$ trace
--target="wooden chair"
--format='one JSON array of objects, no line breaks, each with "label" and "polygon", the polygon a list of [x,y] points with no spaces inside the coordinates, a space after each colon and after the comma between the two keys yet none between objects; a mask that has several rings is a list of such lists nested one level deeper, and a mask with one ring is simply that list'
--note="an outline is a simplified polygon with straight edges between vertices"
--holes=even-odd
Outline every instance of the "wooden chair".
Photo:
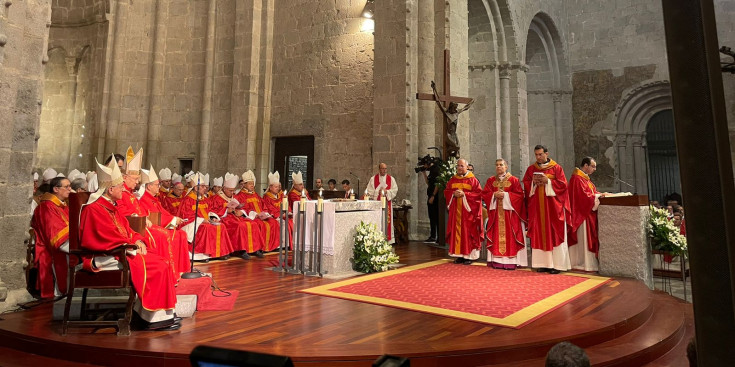
[{"label": "wooden chair", "polygon": [[35,298],[40,298],[40,289],[38,289],[38,284],[39,270],[36,265],[35,261],[36,255],[35,257],[36,236],[34,228],[29,228],[29,238],[26,243],[26,264],[25,269],[26,288],[31,295]]},{"label": "wooden chair", "polygon": [[[132,287],[129,265],[127,261],[126,250],[135,247],[131,245],[124,245],[109,251],[101,252],[82,248],[79,238],[79,222],[82,205],[86,203],[90,194],[86,193],[72,193],[69,198],[69,255],[78,257],[81,265],[83,256],[116,256],[121,265],[121,270],[100,271],[95,273],[87,271],[72,265],[73,261],[70,261],[69,274],[69,284],[62,325],[62,335],[66,335],[69,327],[91,327],[95,328],[114,327],[117,331],[117,335],[124,336],[129,336],[133,304],[136,294]],[[127,289],[129,294],[124,313],[124,318],[116,320],[104,320],[104,315],[92,321],[86,321],[87,294],[89,289],[121,289]],[[79,321],[70,321],[69,316],[75,288],[83,288]]]}]

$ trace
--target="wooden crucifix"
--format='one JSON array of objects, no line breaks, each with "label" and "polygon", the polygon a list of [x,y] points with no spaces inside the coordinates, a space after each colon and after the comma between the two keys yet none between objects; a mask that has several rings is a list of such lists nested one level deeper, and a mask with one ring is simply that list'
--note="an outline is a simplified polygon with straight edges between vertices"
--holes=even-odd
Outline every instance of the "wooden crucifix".
[{"label": "wooden crucifix", "polygon": [[[432,84],[433,93],[417,93],[416,98],[420,100],[428,100],[436,102],[442,111],[444,116],[442,127],[442,159],[446,160],[453,156],[459,159],[459,145],[456,134],[456,130],[459,114],[467,110],[474,103],[474,99],[465,97],[452,96],[450,90],[450,50],[444,49],[444,77],[443,94],[437,93],[433,80]],[[463,108],[458,109],[458,103],[466,104]]]}]

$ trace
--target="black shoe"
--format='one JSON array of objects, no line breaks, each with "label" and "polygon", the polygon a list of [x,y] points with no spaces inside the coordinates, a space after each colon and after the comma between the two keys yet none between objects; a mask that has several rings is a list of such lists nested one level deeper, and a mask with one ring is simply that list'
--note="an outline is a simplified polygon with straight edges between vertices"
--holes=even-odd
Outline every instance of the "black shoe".
[{"label": "black shoe", "polygon": [[466,259],[463,262],[464,265],[470,265],[474,262],[472,260]]},{"label": "black shoe", "polygon": [[555,269],[550,269],[548,272],[551,274],[558,274],[562,271]]},{"label": "black shoe", "polygon": [[247,252],[243,252],[240,256],[242,259],[247,260],[251,259],[251,257]]},{"label": "black shoe", "polygon": [[551,270],[548,268],[540,268],[536,271],[539,272],[548,272]]},{"label": "black shoe", "polygon": [[423,242],[428,243],[436,243],[437,241],[437,239],[432,237],[430,237]]},{"label": "black shoe", "polygon": [[455,257],[454,263],[457,264],[462,264],[464,261],[464,259],[460,257],[456,258]]},{"label": "black shoe", "polygon": [[259,258],[264,258],[265,256],[262,250],[259,250],[255,252],[255,256]]},{"label": "black shoe", "polygon": [[177,322],[176,322],[166,326],[156,328],[150,327],[149,327],[142,330],[140,331],[173,331],[177,330],[181,328],[181,324]]}]

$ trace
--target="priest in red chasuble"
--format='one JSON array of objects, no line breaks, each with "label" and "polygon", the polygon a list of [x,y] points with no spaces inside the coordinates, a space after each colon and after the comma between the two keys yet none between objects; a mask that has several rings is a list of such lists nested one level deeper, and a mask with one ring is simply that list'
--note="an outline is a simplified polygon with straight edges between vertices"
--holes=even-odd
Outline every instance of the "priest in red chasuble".
[{"label": "priest in red chasuble", "polygon": [[255,220],[248,218],[242,209],[243,205],[236,197],[234,193],[239,181],[239,176],[227,172],[223,179],[223,189],[216,195],[209,198],[208,200],[210,211],[217,214],[221,219],[223,224],[226,226],[228,235],[234,247],[235,251],[244,251],[240,256],[244,259],[250,259],[250,254],[256,254],[262,247],[263,243],[261,230],[258,224]]},{"label": "priest in red chasuble", "polygon": [[31,224],[36,237],[35,254],[36,266],[38,270],[37,286],[40,292],[41,298],[51,298],[64,295],[67,291],[67,281],[68,261],[67,256],[69,249],[68,239],[69,235],[69,210],[65,202],[71,192],[71,184],[69,180],[63,177],[56,177],[51,179],[49,185],[51,192],[45,193],[40,196],[39,204],[34,211]]},{"label": "priest in red chasuble", "polygon": [[531,240],[532,256],[532,267],[554,274],[570,269],[566,227],[569,220],[569,205],[567,193],[567,181],[562,167],[548,157],[548,149],[541,145],[537,145],[534,150],[536,162],[527,168],[523,181],[527,197],[528,211],[528,236]]},{"label": "priest in red chasuble", "polygon": [[219,216],[209,210],[208,202],[205,197],[207,190],[206,186],[200,184],[201,179],[199,173],[190,175],[188,180],[192,184],[192,188],[184,197],[179,206],[177,216],[184,220],[184,225],[180,228],[187,233],[188,242],[193,243],[196,228],[195,256],[195,260],[203,260],[209,257],[214,258],[219,258],[227,256],[236,250],[233,246],[227,231],[226,225],[221,222]]},{"label": "priest in red chasuble", "polygon": [[[87,204],[81,209],[79,228],[80,243],[82,247],[92,250],[105,251],[113,249],[125,244],[136,245],[136,250],[128,250],[127,257],[130,267],[133,286],[138,296],[134,310],[146,323],[145,327],[158,330],[174,330],[180,328],[180,324],[174,318],[174,308],[176,303],[175,282],[168,260],[154,253],[147,251],[148,246],[145,238],[131,229],[126,218],[117,209],[115,203],[122,199],[124,189],[123,178],[114,159],[108,166],[103,166],[98,163],[97,174],[100,187],[98,191],[91,195]],[[117,259],[109,256],[100,256],[93,258],[84,258],[83,262],[85,270],[95,272],[118,268]]]},{"label": "priest in red chasuble", "polygon": [[243,205],[242,211],[255,220],[260,229],[262,242],[261,248],[255,253],[259,257],[263,257],[263,251],[268,252],[276,250],[279,244],[278,241],[280,228],[276,217],[272,217],[271,214],[265,211],[262,199],[255,191],[255,185],[256,179],[254,173],[250,170],[242,174],[243,184],[243,189],[235,196]]},{"label": "priest in red chasuble", "polygon": [[489,178],[486,182],[482,195],[488,211],[488,217],[486,227],[488,254],[487,258],[488,266],[500,269],[515,270],[517,266],[527,266],[527,255],[524,230],[525,229],[526,213],[524,193],[520,180],[516,177],[507,172],[507,162],[502,158],[495,161],[496,175]]},{"label": "priest in red chasuble", "polygon": [[373,200],[381,200],[384,194],[387,202],[388,226],[389,230],[387,234],[388,243],[391,244],[395,243],[394,229],[393,220],[392,201],[396,196],[398,191],[398,186],[395,178],[387,174],[387,165],[384,163],[380,163],[378,167],[380,172],[368,180],[366,191],[369,198]]},{"label": "priest in red chasuble", "polygon": [[[267,192],[264,194],[263,199],[264,210],[268,212],[274,218],[279,218],[281,207],[285,196],[282,190],[281,190],[280,175],[278,171],[274,173],[269,173],[268,176],[269,184]],[[283,219],[288,220],[288,231],[290,237],[293,231],[293,220],[287,217]],[[276,242],[280,244],[280,230]],[[290,241],[290,246],[292,249],[292,241]],[[279,221],[279,225],[283,222]]]},{"label": "priest in red chasuble", "polygon": [[158,191],[160,182],[152,166],[149,170],[141,169],[141,184],[143,187],[143,192],[139,200],[141,207],[149,213],[158,212],[160,216],[160,226],[166,233],[168,240],[168,246],[159,248],[158,254],[164,257],[168,257],[173,265],[174,274],[176,279],[180,278],[180,273],[187,272],[190,268],[190,256],[186,233],[184,231],[177,229],[182,222],[181,218],[176,217],[169,213],[161,204],[158,199]]},{"label": "priest in red chasuble", "polygon": [[457,174],[453,176],[447,184],[444,193],[448,209],[448,220],[446,234],[446,242],[448,243],[450,256],[455,257],[455,263],[461,263],[469,265],[480,256],[482,236],[482,212],[481,197],[482,189],[479,182],[472,172],[468,172],[468,165],[465,159],[458,159],[457,164]]},{"label": "priest in red chasuble", "polygon": [[598,260],[599,247],[598,228],[597,209],[599,205],[599,198],[605,195],[597,191],[596,187],[591,181],[589,176],[596,171],[596,161],[590,157],[584,157],[581,162],[580,168],[576,168],[569,181],[569,196],[571,211],[571,219],[568,232],[570,264],[573,269],[588,271],[599,271]]}]

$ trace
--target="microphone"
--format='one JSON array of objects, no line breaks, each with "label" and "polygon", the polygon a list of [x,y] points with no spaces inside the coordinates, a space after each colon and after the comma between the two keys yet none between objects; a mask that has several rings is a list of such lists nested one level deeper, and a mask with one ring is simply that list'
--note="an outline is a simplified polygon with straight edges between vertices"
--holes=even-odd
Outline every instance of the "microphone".
[{"label": "microphone", "polygon": [[635,189],[635,186],[628,183],[627,182],[620,179],[616,176],[612,175],[606,175],[609,177],[615,180],[616,181],[621,182],[621,183],[626,185],[634,189]]}]

